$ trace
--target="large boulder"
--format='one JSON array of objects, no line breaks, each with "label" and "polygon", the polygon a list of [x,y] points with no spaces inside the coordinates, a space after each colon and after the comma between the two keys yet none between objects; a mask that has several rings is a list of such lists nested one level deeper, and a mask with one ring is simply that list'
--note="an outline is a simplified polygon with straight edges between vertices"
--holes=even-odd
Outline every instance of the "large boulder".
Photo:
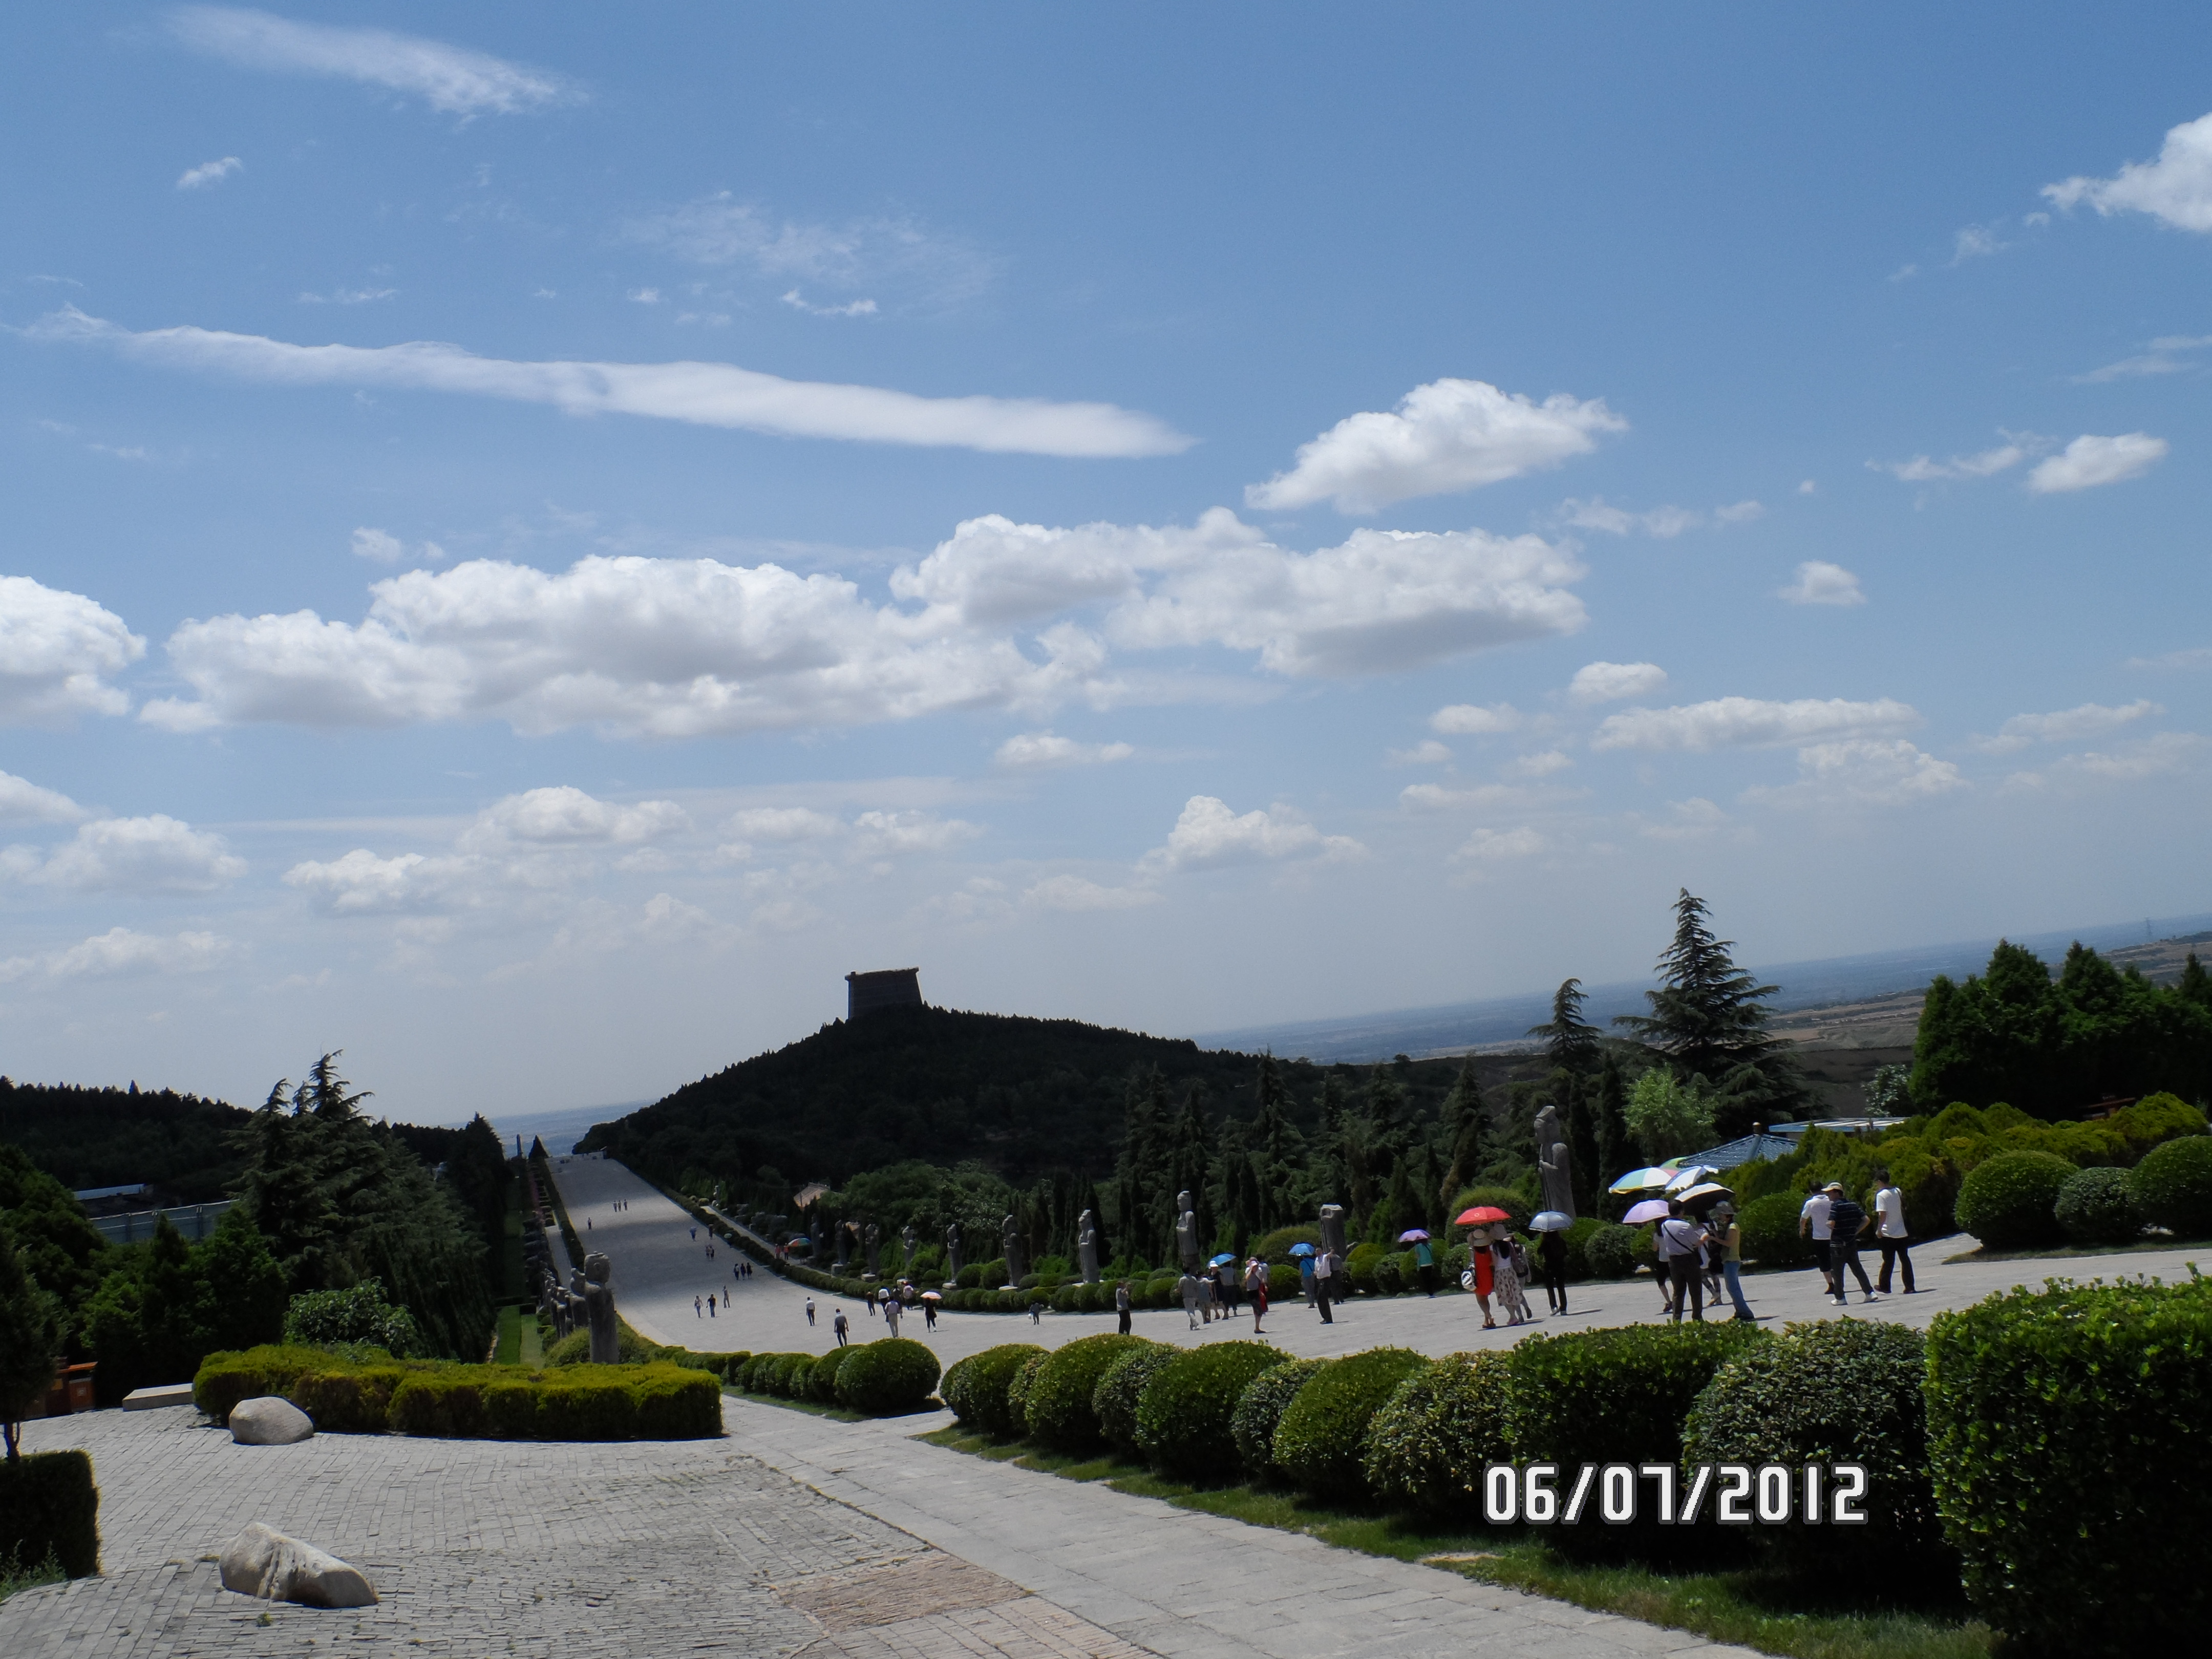
[{"label": "large boulder", "polygon": [[236,1443],[253,1445],[277,1445],[296,1443],[314,1435],[314,1425],[307,1413],[284,1398],[275,1396],[264,1396],[243,1401],[232,1407],[227,1420]]},{"label": "large boulder", "polygon": [[361,1571],[314,1547],[258,1522],[248,1525],[226,1546],[220,1558],[220,1577],[226,1589],[265,1600],[289,1601],[312,1607],[336,1608],[375,1605],[380,1598]]}]

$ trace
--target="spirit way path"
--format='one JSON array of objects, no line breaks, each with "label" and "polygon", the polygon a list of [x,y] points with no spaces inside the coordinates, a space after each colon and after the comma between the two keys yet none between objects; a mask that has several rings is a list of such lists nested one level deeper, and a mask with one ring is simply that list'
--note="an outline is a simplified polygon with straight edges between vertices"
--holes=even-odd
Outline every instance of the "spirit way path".
[{"label": "spirit way path", "polygon": [[[556,1178],[580,1237],[610,1256],[620,1310],[641,1334],[666,1344],[712,1352],[827,1352],[833,1310],[843,1306],[858,1341],[883,1335],[884,1327],[862,1306],[803,1288],[759,1268],[748,1281],[731,1278],[734,1249],[724,1244],[712,1262],[704,1256],[706,1229],[693,1241],[690,1215],[634,1172],[611,1159],[556,1159]],[[1389,1345],[1434,1355],[1509,1346],[1528,1334],[1658,1321],[1658,1293],[1648,1276],[1620,1283],[1587,1282],[1570,1286],[1570,1314],[1516,1328],[1483,1329],[1479,1304],[1465,1294],[1356,1300],[1336,1305],[1331,1326],[1303,1303],[1279,1304],[1264,1322],[1263,1339],[1299,1357],[1329,1357]],[[1918,1248],[1915,1253],[1920,1293],[1866,1304],[1854,1285],[1849,1316],[1888,1319],[1924,1328],[1939,1311],[1967,1306],[1994,1292],[2057,1276],[2084,1279],[2150,1274],[2170,1282],[2187,1279],[2192,1261],[2212,1272],[2212,1251],[2201,1248],[2070,1258],[1946,1264],[1942,1258],[1972,1249],[1975,1241],[1962,1236]],[[1021,1340],[1049,1346],[1115,1328],[1112,1314],[1022,1316],[954,1313],[943,1314],[933,1333],[913,1314],[902,1320],[899,1334],[928,1342],[944,1365],[995,1344]],[[1746,1294],[1758,1318],[1771,1327],[1844,1316],[1822,1291],[1820,1275],[1808,1269],[1745,1276]],[[1133,1328],[1155,1340],[1185,1346],[1252,1337],[1249,1314],[1193,1329],[1177,1309],[1136,1313]],[[692,1297],[728,1285],[735,1300],[711,1320],[693,1310]],[[804,1310],[811,1295],[817,1321],[810,1328]],[[1869,1279],[1879,1267],[1878,1252],[1867,1254]]]}]

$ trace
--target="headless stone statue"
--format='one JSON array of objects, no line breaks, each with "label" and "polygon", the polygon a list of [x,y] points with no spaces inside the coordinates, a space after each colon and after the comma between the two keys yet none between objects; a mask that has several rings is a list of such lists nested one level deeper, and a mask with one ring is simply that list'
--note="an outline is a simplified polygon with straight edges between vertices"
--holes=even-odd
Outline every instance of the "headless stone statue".
[{"label": "headless stone statue", "polygon": [[869,1222],[865,1228],[866,1273],[868,1277],[878,1277],[880,1273],[879,1253],[880,1230],[876,1223]]},{"label": "headless stone statue", "polygon": [[1016,1217],[1009,1213],[1002,1223],[1002,1243],[1010,1285],[1018,1285],[1021,1279],[1026,1276],[1029,1270],[1020,1231]]},{"label": "headless stone statue", "polygon": [[1546,1208],[1575,1217],[1571,1149],[1566,1141],[1556,1106],[1547,1103],[1537,1115],[1534,1125],[1539,1165]]},{"label": "headless stone statue", "polygon": [[609,1282],[611,1267],[606,1256],[594,1252],[586,1256],[583,1273],[585,1281],[583,1297],[589,1327],[592,1364],[614,1364],[621,1361],[614,1293]]},{"label": "headless stone statue", "polygon": [[1344,1212],[1342,1206],[1331,1204],[1321,1206],[1319,1215],[1322,1249],[1340,1261],[1346,1254]]},{"label": "headless stone statue", "polygon": [[1177,1218],[1175,1228],[1176,1244],[1181,1262],[1186,1271],[1196,1273],[1199,1263],[1198,1225],[1191,1193],[1186,1189],[1177,1193],[1176,1203]]},{"label": "headless stone statue", "polygon": [[946,1285],[950,1285],[957,1283],[963,1264],[963,1248],[959,1224],[956,1221],[947,1224],[945,1242],[947,1261]]},{"label": "headless stone statue", "polygon": [[1078,1246],[1079,1261],[1082,1281],[1086,1284],[1100,1283],[1101,1276],[1098,1257],[1098,1239],[1093,1212],[1087,1208],[1081,1212],[1078,1221]]}]

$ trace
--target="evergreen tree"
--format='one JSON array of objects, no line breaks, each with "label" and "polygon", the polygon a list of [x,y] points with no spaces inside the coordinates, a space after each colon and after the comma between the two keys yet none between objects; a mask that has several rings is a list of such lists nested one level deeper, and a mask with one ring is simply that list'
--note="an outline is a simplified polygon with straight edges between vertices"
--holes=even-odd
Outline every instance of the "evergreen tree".
[{"label": "evergreen tree", "polygon": [[1157,1066],[1145,1067],[1132,1077],[1125,1097],[1124,1132],[1116,1166],[1116,1220],[1120,1229],[1118,1253],[1131,1260],[1164,1261],[1167,1255],[1161,1232],[1161,1215],[1172,1204],[1173,1188],[1160,1191],[1167,1175],[1169,1128],[1165,1079]]},{"label": "evergreen tree", "polygon": [[[1205,1115],[1203,1088],[1194,1081],[1187,1091],[1183,1107],[1176,1123],[1171,1166],[1165,1195],[1171,1212],[1178,1193],[1187,1190],[1191,1194],[1201,1251],[1207,1251],[1215,1234],[1217,1217],[1211,1185],[1215,1169],[1213,1137]],[[1169,1240],[1171,1244],[1174,1216],[1170,1213]]]},{"label": "evergreen tree", "polygon": [[1594,1193],[1600,1196],[1600,1206],[1618,1212],[1621,1206],[1607,1191],[1611,1182],[1631,1170],[1634,1148],[1626,1119],[1627,1088],[1617,1057],[1609,1054],[1604,1058],[1598,1081],[1594,1114],[1597,1152],[1597,1169],[1593,1180]]},{"label": "evergreen tree", "polygon": [[1441,1114],[1443,1127],[1449,1139],[1444,1176],[1436,1190],[1438,1213],[1447,1211],[1458,1193],[1476,1182],[1490,1161],[1490,1109],[1484,1099],[1475,1066],[1471,1059],[1464,1064],[1445,1100]]},{"label": "evergreen tree", "polygon": [[1316,1204],[1348,1204],[1349,1178],[1346,1157],[1347,1117],[1344,1091],[1339,1077],[1333,1072],[1323,1076],[1316,1101],[1318,1132],[1310,1165],[1310,1188]]},{"label": "evergreen tree", "polygon": [[1743,1133],[1753,1120],[1790,1109],[1802,1096],[1802,1086],[1785,1045],[1767,1032],[1765,1000],[1778,990],[1735,965],[1730,952],[1734,943],[1714,937],[1705,903],[1684,889],[1675,902],[1676,928],[1673,941],[1659,958],[1661,988],[1646,993],[1651,1014],[1619,1018],[1644,1042],[1668,1056],[1680,1074],[1724,1084],[1726,1120],[1717,1127],[1723,1137]]},{"label": "evergreen tree", "polygon": [[1255,1225],[1263,1231],[1287,1224],[1294,1218],[1297,1173],[1303,1158],[1302,1139],[1289,1117],[1287,1091],[1273,1054],[1262,1054],[1255,1085],[1259,1109],[1254,1127],[1260,1198]]},{"label": "evergreen tree", "polygon": [[0,1436],[4,1437],[5,1457],[11,1463],[19,1458],[20,1423],[41,1398],[53,1381],[61,1349],[60,1320],[53,1300],[26,1270],[21,1255],[6,1231],[0,1229]]},{"label": "evergreen tree", "polygon": [[1554,1072],[1553,1096],[1560,1110],[1563,1128],[1571,1155],[1572,1187],[1577,1215],[1595,1215],[1597,1195],[1604,1184],[1598,1173],[1601,1164],[1597,1131],[1597,1115],[1594,1082],[1571,1073]]},{"label": "evergreen tree", "polygon": [[1563,1069],[1577,1075],[1595,1068],[1601,1054],[1602,1037],[1599,1028],[1582,1019],[1585,998],[1579,979],[1570,978],[1563,981],[1554,994],[1551,1021],[1530,1028],[1526,1035],[1543,1038],[1545,1054],[1554,1069]]},{"label": "evergreen tree", "polygon": [[2212,1011],[2212,976],[2201,963],[2196,952],[2192,951],[2187,954],[2176,991],[2182,1001]]}]

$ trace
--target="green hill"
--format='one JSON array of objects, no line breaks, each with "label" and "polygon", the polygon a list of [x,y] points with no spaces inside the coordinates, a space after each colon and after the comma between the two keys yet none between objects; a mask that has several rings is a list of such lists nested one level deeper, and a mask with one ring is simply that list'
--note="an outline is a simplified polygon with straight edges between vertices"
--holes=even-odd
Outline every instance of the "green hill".
[{"label": "green hill", "polygon": [[20,1146],[33,1164],[73,1191],[146,1182],[168,1203],[197,1203],[222,1199],[244,1170],[244,1158],[228,1139],[252,1115],[228,1103],[167,1091],[17,1084],[0,1076],[0,1140]]}]

